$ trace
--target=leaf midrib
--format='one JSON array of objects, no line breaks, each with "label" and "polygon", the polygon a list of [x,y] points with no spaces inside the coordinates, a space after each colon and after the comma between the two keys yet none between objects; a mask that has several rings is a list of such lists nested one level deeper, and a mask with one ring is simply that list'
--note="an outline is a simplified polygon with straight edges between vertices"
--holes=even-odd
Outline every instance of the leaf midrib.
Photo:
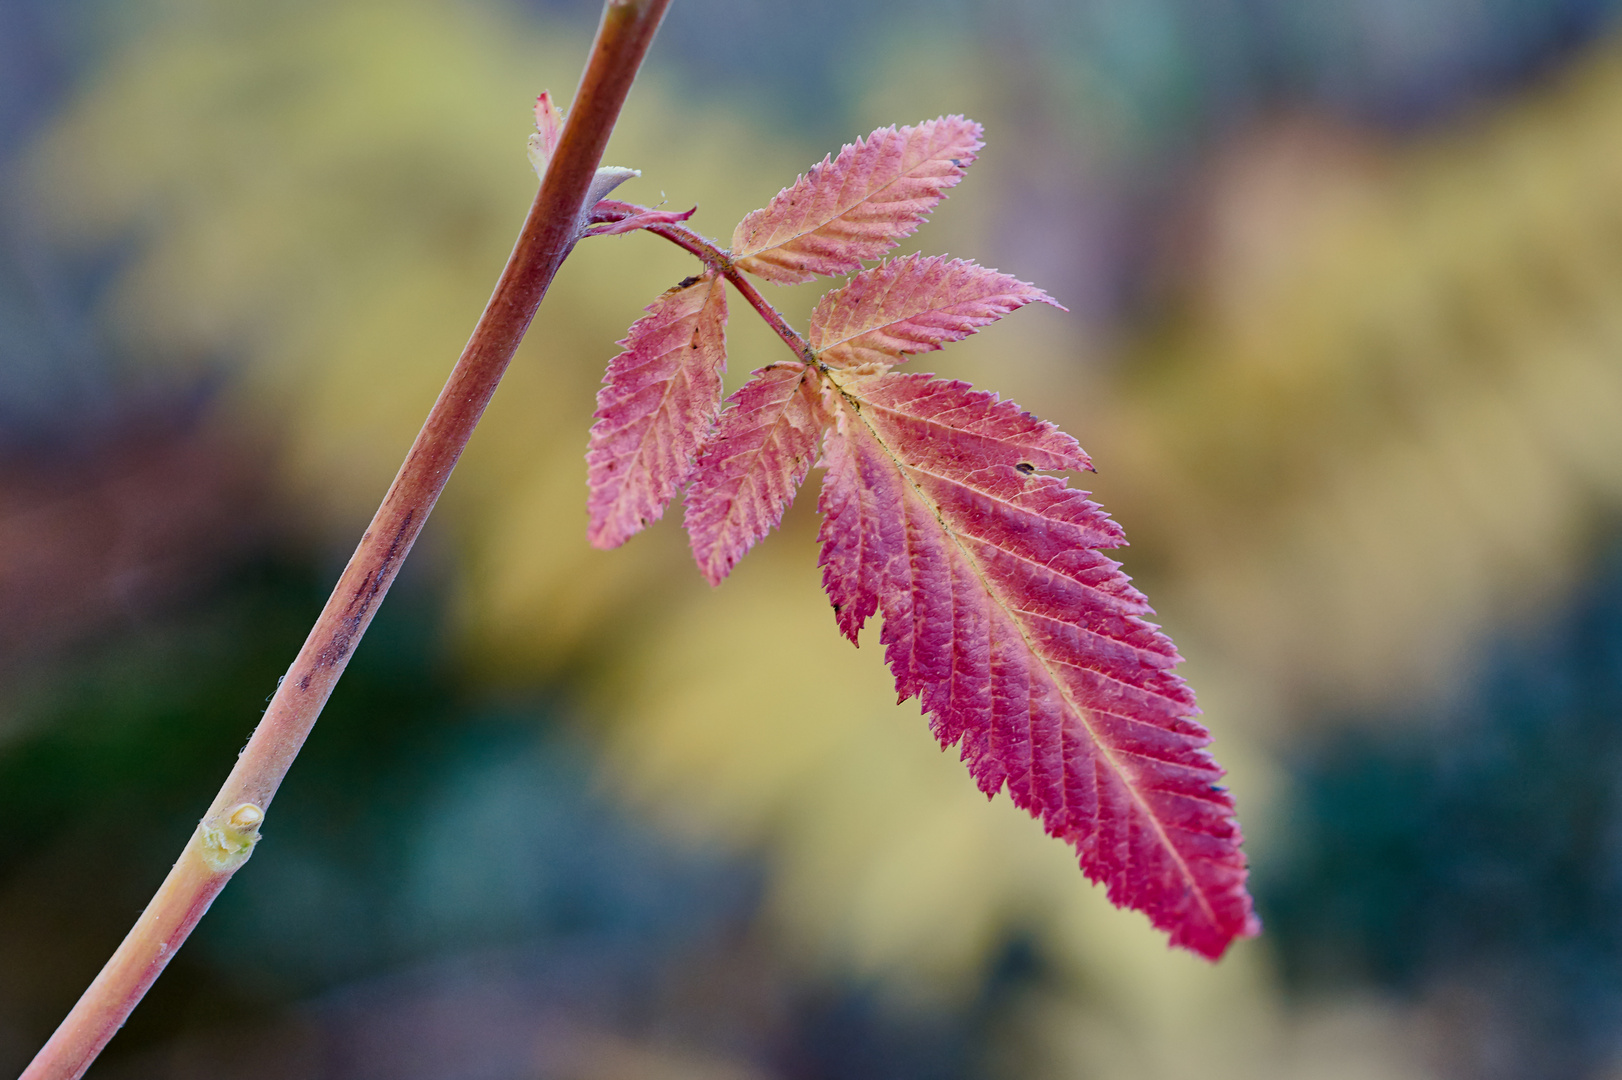
[{"label": "leaf midrib", "polygon": [[[649,414],[643,431],[638,441],[636,449],[629,459],[631,466],[621,473],[621,492],[625,490],[624,486],[635,472],[647,450],[648,440],[658,424],[659,418],[666,415],[669,408],[671,395],[678,380],[686,376],[686,381],[691,382],[693,376],[686,363],[678,363],[677,370],[665,384],[658,407]],[[679,347],[684,354],[690,349],[698,349],[696,342],[703,323],[705,310],[713,299],[713,289],[725,289],[721,279],[717,276],[712,278],[712,291],[698,307],[693,328],[687,339],[687,344]],[[677,488],[681,483],[679,477],[675,482]]]},{"label": "leaf midrib", "polygon": [[[916,320],[923,316],[944,313],[955,313],[953,309],[972,304],[991,304],[1003,300],[1009,300],[1009,309],[965,331],[954,328],[943,333],[940,342],[930,341],[919,344],[917,348],[897,349],[875,345],[865,346],[876,351],[899,357],[940,350],[944,342],[958,340],[971,335],[987,325],[1025,305],[1017,302],[1021,298],[1006,290],[1001,292],[959,297],[948,302],[933,302],[914,311],[868,325],[837,339],[813,345],[819,354],[825,354],[846,345],[865,335],[881,333],[899,324]],[[976,316],[959,316],[971,320]]]},{"label": "leaf midrib", "polygon": [[[1090,721],[1090,712],[1075,702],[1065,684],[1052,669],[1046,656],[1032,643],[1022,620],[987,579],[979,562],[960,542],[957,532],[948,524],[937,503],[924,492],[908,473],[911,468],[889,445],[868,420],[859,406],[851,410],[894,464],[903,479],[932,514],[972,569],[987,595],[1007,616],[1016,628],[1028,652],[1040,665],[1051,683],[1086,730],[1094,746],[1107,762],[1112,772],[1153,826],[1165,850],[1170,854],[1190,891],[1197,899],[1211,926],[1220,928],[1222,924],[1203,889],[1167,833],[1167,828],[1129,780],[1113,749],[1102,740]],[[863,400],[839,386],[840,395],[855,405]]]},{"label": "leaf midrib", "polygon": [[765,426],[769,429],[758,445],[726,460],[728,464],[739,459],[748,459],[748,464],[739,476],[739,487],[727,501],[725,513],[717,530],[717,543],[713,545],[710,554],[713,560],[714,550],[722,545],[719,538],[729,530],[741,526],[740,493],[745,485],[764,492],[758,473],[764,471],[754,468],[764,455],[767,446],[781,439],[781,430],[785,423],[788,409],[796,395],[801,394],[807,371],[802,364],[802,371],[792,390],[777,409],[775,417]]},{"label": "leaf midrib", "polygon": [[[911,171],[907,170],[899,173],[893,178],[814,226],[752,252],[735,257],[739,259],[759,259],[840,220],[860,206],[875,199],[882,193],[902,180],[913,177]],[[927,162],[940,160],[938,154],[933,154],[918,161],[911,169],[916,169]],[[957,179],[961,179],[964,166],[958,166]],[[908,235],[903,231],[902,236]]]}]

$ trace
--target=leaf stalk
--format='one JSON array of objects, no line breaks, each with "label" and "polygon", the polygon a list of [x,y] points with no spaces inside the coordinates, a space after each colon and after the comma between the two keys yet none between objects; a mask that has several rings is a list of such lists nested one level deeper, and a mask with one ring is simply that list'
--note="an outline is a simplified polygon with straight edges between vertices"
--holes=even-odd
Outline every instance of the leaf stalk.
[{"label": "leaf stalk", "polygon": [[[677,222],[646,226],[646,231],[661,236],[699,258],[708,270],[723,275],[785,343],[807,365],[820,369],[825,368],[807,342],[763,296],[745,274],[735,266],[730,253],[695,231]],[[623,220],[636,214],[648,212],[648,208],[623,203],[601,205],[592,216],[594,222],[607,222]]]}]

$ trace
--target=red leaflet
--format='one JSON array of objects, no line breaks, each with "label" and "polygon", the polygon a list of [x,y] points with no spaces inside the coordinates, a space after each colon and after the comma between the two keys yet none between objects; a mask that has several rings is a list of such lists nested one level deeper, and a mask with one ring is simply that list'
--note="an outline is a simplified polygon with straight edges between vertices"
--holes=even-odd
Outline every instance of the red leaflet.
[{"label": "red leaflet", "polygon": [[881,611],[886,658],[903,697],[919,693],[942,745],[955,745],[988,796],[1006,786],[1013,800],[1077,848],[1084,873],[1106,884],[1112,902],[1142,910],[1178,944],[1215,959],[1233,939],[1260,930],[1244,888],[1246,872],[1232,800],[1217,783],[1224,773],[1203,749],[1209,741],[1190,690],[1171,670],[1179,658],[1169,639],[1140,617],[1151,610],[1114,563],[1097,550],[1124,543],[1119,527],[1081,492],[1035,470],[1087,468],[1089,461],[1070,437],[989,394],[920,374],[884,374],[839,378],[827,406],[838,414],[826,437],[827,474],[821,500],[824,581],[843,631],[852,637],[872,612]]},{"label": "red leaflet", "polygon": [[700,458],[687,493],[686,522],[695,559],[708,582],[717,586],[752,545],[776,527],[811,465],[815,444],[824,422],[817,380],[803,363],[784,363],[761,369],[730,400],[732,407],[723,413],[717,429]]},{"label": "red leaflet", "polygon": [[906,355],[940,349],[944,343],[959,340],[1024,305],[1039,301],[1064,309],[1038,287],[965,260],[910,255],[860,272],[844,287],[824,295],[810,321],[809,342],[822,361],[833,366],[850,367],[872,363],[895,364]]},{"label": "red leaflet", "polygon": [[718,275],[710,274],[686,281],[662,295],[632,327],[605,375],[587,451],[589,540],[597,548],[614,548],[662,514],[666,505],[691,473],[696,453],[714,423],[720,406],[721,374],[725,366],[724,326],[727,316],[724,285]]},{"label": "red leaflet", "polygon": [[959,179],[982,145],[980,125],[961,116],[946,116],[911,127],[877,129],[867,139],[845,146],[835,160],[827,158],[771,200],[767,206],[746,216],[734,231],[732,253],[738,267],[782,285],[810,281],[817,274],[845,274],[860,269],[862,259],[878,258],[913,231]]}]

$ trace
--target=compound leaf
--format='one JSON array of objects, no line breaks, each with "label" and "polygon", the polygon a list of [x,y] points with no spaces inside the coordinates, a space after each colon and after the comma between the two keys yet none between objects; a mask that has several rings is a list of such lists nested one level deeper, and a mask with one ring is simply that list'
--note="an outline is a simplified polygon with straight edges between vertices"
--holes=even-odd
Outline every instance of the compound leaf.
[{"label": "compound leaf", "polygon": [[664,513],[666,505],[691,474],[696,455],[715,422],[721,403],[721,374],[725,367],[724,327],[727,316],[724,283],[712,273],[686,280],[656,299],[619,344],[624,350],[610,362],[600,393],[587,451],[589,540],[597,548],[614,548]]},{"label": "compound leaf", "polygon": [[828,469],[821,498],[824,583],[843,631],[852,638],[875,609],[883,615],[882,643],[901,696],[919,695],[943,746],[955,746],[988,797],[1005,787],[1014,801],[1075,847],[1087,877],[1105,884],[1111,901],[1143,911],[1178,944],[1215,960],[1235,937],[1257,933],[1232,799],[1218,783],[1224,772],[1203,749],[1210,741],[1187,685],[1171,670],[1180,659],[1169,639],[1142,618],[1150,609],[1116,564],[1099,551],[1125,543],[1119,527],[1084,493],[1036,470],[1088,468],[1089,462],[1071,437],[988,393],[920,374],[835,375],[824,452]]},{"label": "compound leaf", "polygon": [[836,159],[827,158],[774,197],[765,208],[751,212],[736,227],[731,248],[737,267],[781,285],[810,281],[816,274],[837,275],[859,270],[862,260],[880,257],[913,231],[959,179],[982,145],[982,126],[961,116],[945,116],[913,126],[880,128],[864,139],[845,146]]},{"label": "compound leaf", "polygon": [[823,362],[836,367],[897,363],[906,355],[940,349],[944,343],[959,340],[1020,307],[1037,301],[1064,308],[1038,287],[966,260],[910,255],[859,272],[848,284],[823,296],[810,320],[809,343]]},{"label": "compound leaf", "polygon": [[816,441],[824,424],[819,385],[812,370],[802,363],[782,363],[758,370],[732,398],[697,465],[686,498],[686,523],[694,556],[707,581],[717,586],[752,545],[777,526],[812,464]]}]

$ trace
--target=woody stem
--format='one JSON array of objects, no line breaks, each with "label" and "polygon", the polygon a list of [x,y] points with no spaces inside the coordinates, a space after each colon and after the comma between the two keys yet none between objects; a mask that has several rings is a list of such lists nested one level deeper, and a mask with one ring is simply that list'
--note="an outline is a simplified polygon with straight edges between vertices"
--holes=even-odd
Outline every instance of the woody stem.
[{"label": "woody stem", "polygon": [[669,0],[606,0],[597,35],[555,153],[492,296],[425,423],[327,603],[230,774],[166,879],[127,937],[22,1076],[22,1080],[77,1080],[118,1030],[235,871],[247,861],[268,806],[436,502],[557,271],[579,237],[581,213],[607,141]]}]

